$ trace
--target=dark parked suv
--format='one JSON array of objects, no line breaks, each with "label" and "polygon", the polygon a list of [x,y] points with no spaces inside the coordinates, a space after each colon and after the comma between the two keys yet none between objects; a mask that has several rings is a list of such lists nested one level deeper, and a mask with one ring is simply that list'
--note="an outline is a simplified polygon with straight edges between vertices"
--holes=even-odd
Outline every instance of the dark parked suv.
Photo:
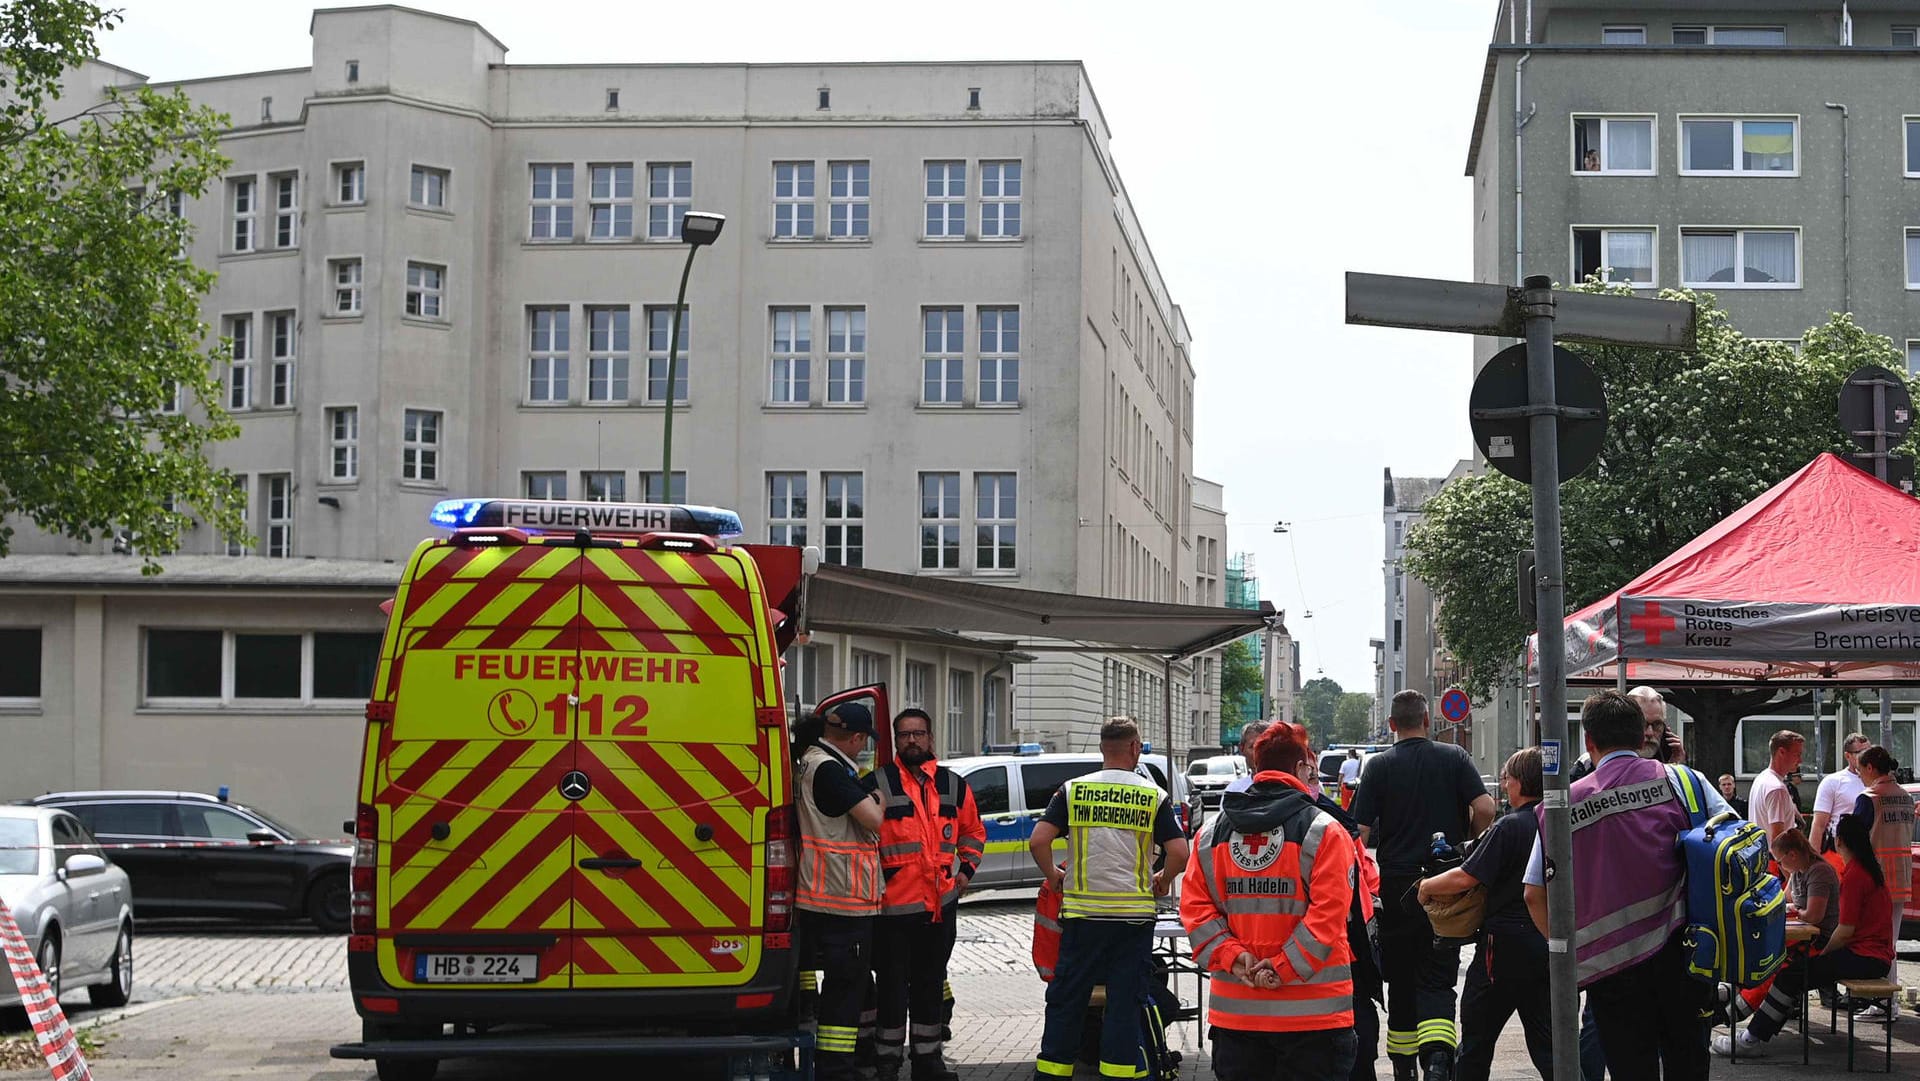
[{"label": "dark parked suv", "polygon": [[141,917],[205,916],[265,919],[309,918],[323,931],[338,933],[348,930],[351,844],[287,844],[302,839],[300,832],[280,823],[259,810],[202,793],[118,790],[49,793],[24,802],[61,807],[79,818],[100,843],[198,842],[187,847],[111,850],[113,862],[125,869],[133,882],[136,914]]}]

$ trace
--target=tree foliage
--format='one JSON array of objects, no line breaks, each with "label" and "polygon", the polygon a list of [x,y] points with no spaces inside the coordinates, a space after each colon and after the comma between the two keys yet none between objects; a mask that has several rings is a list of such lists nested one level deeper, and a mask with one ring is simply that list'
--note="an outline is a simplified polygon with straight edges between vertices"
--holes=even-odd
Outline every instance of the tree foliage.
[{"label": "tree foliage", "polygon": [[1374,735],[1370,716],[1373,703],[1373,695],[1361,692],[1346,692],[1341,694],[1335,705],[1332,738],[1341,743],[1356,743],[1368,741]]},{"label": "tree foliage", "polygon": [[1296,719],[1307,727],[1315,746],[1323,746],[1333,738],[1338,701],[1344,692],[1338,681],[1322,676],[1306,682],[1302,687],[1296,699]]},{"label": "tree foliage", "polygon": [[1223,649],[1220,680],[1221,719],[1224,746],[1229,727],[1237,732],[1238,726],[1260,715],[1259,705],[1263,690],[1262,674],[1253,654],[1251,638],[1242,638],[1230,643]]},{"label": "tree foliage", "polygon": [[[144,88],[109,91],[104,105],[69,112],[58,109],[62,77],[98,53],[96,35],[118,23],[118,14],[82,0],[15,0],[0,11],[0,386],[0,516],[26,518],[43,529],[88,541],[114,530],[130,532],[134,549],[147,557],[173,551],[193,514],[227,535],[243,535],[243,517],[228,475],[207,462],[209,444],[238,433],[219,406],[221,349],[208,343],[198,306],[214,278],[184,257],[188,225],[168,211],[170,196],[200,196],[227,165],[217,146],[226,118],[185,98]],[[9,550],[13,528],[0,525],[0,556]]]},{"label": "tree foliage", "polygon": [[[1889,338],[1869,333],[1841,313],[1807,332],[1799,353],[1783,343],[1749,340],[1735,330],[1709,294],[1667,289],[1661,296],[1698,304],[1698,341],[1692,353],[1614,346],[1569,346],[1592,363],[1606,388],[1609,415],[1606,442],[1596,463],[1561,487],[1568,612],[1606,596],[1824,451],[1852,450],[1837,422],[1837,394],[1848,373],[1868,362],[1904,372],[1904,359]],[[1465,669],[1465,686],[1479,698],[1515,666],[1531,628],[1515,610],[1514,552],[1532,547],[1531,505],[1528,487],[1491,472],[1451,481],[1423,507],[1423,518],[1407,536],[1407,568],[1443,598],[1437,625],[1449,651]],[[1732,723],[1748,713],[1765,710],[1772,697],[1691,691],[1681,706],[1698,722],[1696,763],[1718,769],[1731,762]],[[1587,292],[1626,291],[1588,284]]]}]

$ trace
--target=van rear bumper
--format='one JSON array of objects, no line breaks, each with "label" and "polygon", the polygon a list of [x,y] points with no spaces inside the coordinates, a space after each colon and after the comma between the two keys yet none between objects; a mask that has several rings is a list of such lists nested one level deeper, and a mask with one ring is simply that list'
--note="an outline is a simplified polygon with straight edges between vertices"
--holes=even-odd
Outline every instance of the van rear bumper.
[{"label": "van rear bumper", "polygon": [[[365,1019],[390,1024],[436,1024],[454,1022],[586,1025],[674,1025],[696,1028],[706,1021],[726,1025],[737,1032],[743,1027],[790,1025],[797,968],[795,950],[764,950],[758,970],[748,982],[724,987],[603,988],[569,989],[499,987],[483,989],[394,988],[382,978],[373,953],[348,954],[349,981],[356,1011]],[[739,1004],[744,996],[768,996],[765,1005],[745,1007]],[[367,998],[382,999],[381,1008],[368,1009]]]}]

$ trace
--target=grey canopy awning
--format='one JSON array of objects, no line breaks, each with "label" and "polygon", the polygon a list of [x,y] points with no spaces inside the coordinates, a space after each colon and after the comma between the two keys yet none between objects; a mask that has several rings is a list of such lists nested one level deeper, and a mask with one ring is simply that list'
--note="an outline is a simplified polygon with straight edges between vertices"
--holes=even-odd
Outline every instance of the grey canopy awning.
[{"label": "grey canopy awning", "polygon": [[806,623],[814,630],[899,636],[908,631],[988,634],[1004,640],[980,643],[996,651],[1088,651],[1141,653],[1179,659],[1205,651],[1277,623],[1276,613],[1269,601],[1249,610],[1124,600],[995,586],[947,578],[827,565],[814,572],[807,590]]}]

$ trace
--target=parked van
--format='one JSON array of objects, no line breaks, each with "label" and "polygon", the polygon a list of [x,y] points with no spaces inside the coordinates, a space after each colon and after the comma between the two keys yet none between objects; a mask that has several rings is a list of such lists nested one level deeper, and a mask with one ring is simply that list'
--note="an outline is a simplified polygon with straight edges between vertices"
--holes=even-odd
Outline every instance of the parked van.
[{"label": "parked van", "polygon": [[1192,787],[1204,810],[1211,810],[1217,808],[1226,789],[1234,780],[1249,775],[1244,756],[1237,754],[1205,757],[1191,761],[1187,771],[1187,782]]},{"label": "parked van", "polygon": [[[971,884],[973,888],[1019,888],[1040,886],[1043,877],[1029,854],[1028,843],[1034,827],[1055,792],[1067,781],[1102,769],[1102,758],[1098,752],[1071,752],[975,756],[941,761],[969,782],[987,832],[986,849],[979,873]],[[1197,809],[1189,805],[1190,792],[1185,775],[1168,772],[1165,754],[1142,754],[1141,767],[1156,784],[1171,794],[1183,832],[1191,834],[1191,824],[1198,822]]]}]

